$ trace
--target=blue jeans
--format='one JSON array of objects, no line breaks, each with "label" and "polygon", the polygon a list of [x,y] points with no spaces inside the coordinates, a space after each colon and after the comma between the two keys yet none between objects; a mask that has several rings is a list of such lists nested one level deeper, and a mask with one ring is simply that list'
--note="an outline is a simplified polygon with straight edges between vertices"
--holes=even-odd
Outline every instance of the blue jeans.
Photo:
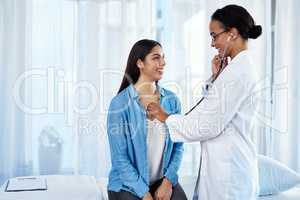
[{"label": "blue jeans", "polygon": [[[108,194],[109,200],[141,200],[140,198],[129,192],[121,190],[122,191],[118,192],[108,191]],[[179,183],[178,182],[174,188],[173,186],[172,197],[171,195],[171,200],[187,200],[186,194]],[[153,198],[155,193],[155,192],[161,184],[162,180],[163,179],[160,179],[150,186],[150,191],[149,191],[151,194]]]}]

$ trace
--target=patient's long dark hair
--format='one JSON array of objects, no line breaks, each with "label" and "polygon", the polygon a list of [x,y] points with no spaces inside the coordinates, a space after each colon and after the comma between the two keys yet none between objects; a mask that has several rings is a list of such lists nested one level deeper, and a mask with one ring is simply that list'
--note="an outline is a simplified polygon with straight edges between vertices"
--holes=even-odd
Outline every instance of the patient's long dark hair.
[{"label": "patient's long dark hair", "polygon": [[134,44],[130,52],[127,62],[127,64],[125,72],[121,85],[119,89],[118,94],[126,88],[131,84],[135,84],[137,81],[140,75],[140,71],[137,65],[138,58],[139,60],[140,58],[143,62],[145,58],[151,51],[157,45],[161,47],[160,43],[156,41],[147,39],[142,39],[144,40],[140,40]]}]

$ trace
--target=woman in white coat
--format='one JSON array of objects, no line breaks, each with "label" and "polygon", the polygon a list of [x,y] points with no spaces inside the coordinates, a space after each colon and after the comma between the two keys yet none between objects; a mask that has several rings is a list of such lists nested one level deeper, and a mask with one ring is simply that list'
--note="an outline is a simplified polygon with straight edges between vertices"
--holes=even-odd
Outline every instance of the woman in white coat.
[{"label": "woman in white coat", "polygon": [[[256,199],[258,192],[258,180],[257,157],[255,146],[251,140],[251,123],[255,117],[256,103],[254,96],[254,89],[257,81],[251,59],[247,50],[247,42],[249,38],[254,39],[261,35],[262,30],[261,26],[256,25],[250,14],[242,7],[235,5],[229,5],[215,11],[211,18],[209,28],[212,39],[211,45],[219,51],[219,55],[215,56],[212,62],[212,68],[213,74],[212,79],[217,78],[210,86],[202,102],[186,115],[167,115],[159,105],[152,103],[147,107],[148,112],[162,122],[165,122],[170,132],[171,138],[174,142],[182,142],[200,141],[201,145],[201,163],[194,199],[205,200],[252,200]],[[230,57],[229,63],[220,60]]]}]

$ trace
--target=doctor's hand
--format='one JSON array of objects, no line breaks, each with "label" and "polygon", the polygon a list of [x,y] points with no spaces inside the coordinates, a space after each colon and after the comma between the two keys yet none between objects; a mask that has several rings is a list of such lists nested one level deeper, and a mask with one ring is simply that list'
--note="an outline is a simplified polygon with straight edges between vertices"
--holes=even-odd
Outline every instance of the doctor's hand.
[{"label": "doctor's hand", "polygon": [[172,195],[172,183],[166,178],[164,178],[161,184],[158,188],[155,193],[155,200],[170,200]]},{"label": "doctor's hand", "polygon": [[[214,76],[219,73],[219,72],[221,69],[222,59],[221,61],[222,57],[220,55],[216,55],[212,60],[212,72]],[[225,57],[223,62],[224,67],[228,65],[228,57]]]},{"label": "doctor's hand", "polygon": [[150,103],[149,105],[148,103],[147,110],[147,114],[154,117],[160,121],[161,122],[165,122],[169,115],[163,110],[159,104],[155,103]]}]

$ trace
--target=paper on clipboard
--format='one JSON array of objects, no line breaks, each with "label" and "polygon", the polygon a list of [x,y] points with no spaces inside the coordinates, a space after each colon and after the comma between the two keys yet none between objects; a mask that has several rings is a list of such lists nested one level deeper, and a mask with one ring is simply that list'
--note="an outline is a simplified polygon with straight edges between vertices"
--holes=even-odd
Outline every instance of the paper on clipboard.
[{"label": "paper on clipboard", "polygon": [[5,191],[8,192],[29,191],[34,191],[43,190],[47,190],[47,186],[46,179],[42,177],[16,177],[18,178],[13,178],[8,180],[7,186]]}]

